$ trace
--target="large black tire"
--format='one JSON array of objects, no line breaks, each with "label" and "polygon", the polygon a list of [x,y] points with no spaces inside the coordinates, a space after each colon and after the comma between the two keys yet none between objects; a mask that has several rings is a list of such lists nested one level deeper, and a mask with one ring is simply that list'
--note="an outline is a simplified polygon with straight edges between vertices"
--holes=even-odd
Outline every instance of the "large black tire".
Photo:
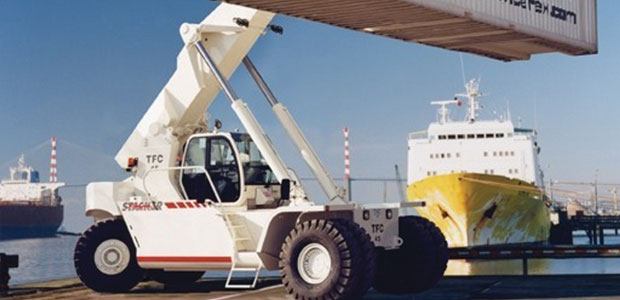
[{"label": "large black tire", "polygon": [[74,255],[74,266],[78,276],[85,286],[95,291],[109,293],[130,291],[143,277],[145,272],[137,265],[135,248],[125,224],[121,219],[109,219],[95,224],[82,234],[76,245]]},{"label": "large black tire", "polygon": [[179,285],[190,284],[194,283],[200,279],[204,275],[204,271],[175,271],[153,270],[147,270],[147,275],[149,279],[153,280],[166,285]]},{"label": "large black tire", "polygon": [[[363,237],[356,233],[356,230],[352,230],[356,225],[347,220],[311,220],[299,224],[290,232],[282,246],[279,265],[281,271],[282,281],[287,292],[293,295],[295,299],[353,299],[358,296],[358,289],[362,289],[366,280],[364,272],[366,268],[364,264],[368,256],[363,253]],[[305,266],[299,266],[298,261],[303,252],[312,249],[318,251],[316,247],[323,247],[322,253],[327,253],[330,266],[328,273],[321,276],[311,277],[309,272],[305,272],[306,280],[301,273]]]},{"label": "large black tire", "polygon": [[448,256],[448,248],[445,238],[439,229],[429,220],[416,216],[407,216],[399,218],[399,226],[400,236],[403,240],[402,246],[396,250],[382,250],[377,255],[377,269],[374,284],[375,289],[381,292],[394,294],[417,293],[425,291],[433,287],[442,278],[447,266]]},{"label": "large black tire", "polygon": [[373,284],[376,271],[376,251],[370,236],[365,229],[360,226],[356,223],[350,222],[343,223],[349,227],[349,232],[353,232],[360,245],[362,254],[362,260],[363,270],[358,282],[350,298],[353,299],[359,299],[363,297]]}]

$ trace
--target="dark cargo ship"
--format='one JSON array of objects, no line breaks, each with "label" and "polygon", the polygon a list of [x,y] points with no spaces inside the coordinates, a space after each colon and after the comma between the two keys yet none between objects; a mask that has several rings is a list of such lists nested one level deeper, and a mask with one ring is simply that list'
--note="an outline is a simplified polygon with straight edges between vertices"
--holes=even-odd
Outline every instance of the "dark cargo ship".
[{"label": "dark cargo ship", "polygon": [[55,173],[55,141],[52,139],[52,166],[50,170],[50,182],[44,183],[40,182],[39,172],[26,164],[23,155],[19,158],[17,167],[10,168],[10,178],[0,182],[0,239],[10,239],[32,237],[42,237],[55,235],[63,220],[63,209],[62,200],[58,193],[58,188],[65,184],[57,181]]}]

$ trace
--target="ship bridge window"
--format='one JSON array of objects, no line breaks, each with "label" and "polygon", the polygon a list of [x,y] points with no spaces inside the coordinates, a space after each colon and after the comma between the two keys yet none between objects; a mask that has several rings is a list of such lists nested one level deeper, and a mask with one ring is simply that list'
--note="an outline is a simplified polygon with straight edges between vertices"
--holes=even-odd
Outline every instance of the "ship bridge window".
[{"label": "ship bridge window", "polygon": [[440,135],[438,136],[439,140],[445,140],[446,138],[446,136],[444,135]]},{"label": "ship bridge window", "polygon": [[498,138],[503,138],[504,136],[504,134],[502,133],[497,133],[495,136]]},{"label": "ship bridge window", "polygon": [[39,173],[40,172],[36,171],[32,170],[30,176],[30,182],[32,183],[36,183],[40,182]]},{"label": "ship bridge window", "polygon": [[475,137],[475,135],[473,134],[467,134],[467,139],[474,139]]},{"label": "ship bridge window", "polygon": [[488,156],[488,152],[485,151],[483,154],[485,158],[486,157]]},{"label": "ship bridge window", "polygon": [[478,134],[477,133],[476,138],[484,138],[484,134]]},{"label": "ship bridge window", "polygon": [[453,140],[457,137],[454,135],[448,135],[448,139]]},{"label": "ship bridge window", "polygon": [[457,138],[460,139],[464,139],[465,137],[465,135],[461,134],[457,135]]},{"label": "ship bridge window", "polygon": [[486,138],[493,138],[494,136],[495,135],[491,133],[487,133],[486,136]]}]

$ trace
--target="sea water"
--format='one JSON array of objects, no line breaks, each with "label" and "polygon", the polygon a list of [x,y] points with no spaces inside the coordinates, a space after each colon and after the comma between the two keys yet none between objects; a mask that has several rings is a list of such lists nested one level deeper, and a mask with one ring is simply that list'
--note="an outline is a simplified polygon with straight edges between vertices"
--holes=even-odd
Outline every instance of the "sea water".
[{"label": "sea water", "polygon": [[9,240],[5,241],[0,241],[0,253],[15,254],[19,254],[19,267],[15,269],[10,269],[9,273],[11,277],[10,281],[11,285],[36,282],[40,282],[55,279],[60,279],[76,277],[73,265],[73,251],[78,237],[74,236],[59,236],[57,237]]}]

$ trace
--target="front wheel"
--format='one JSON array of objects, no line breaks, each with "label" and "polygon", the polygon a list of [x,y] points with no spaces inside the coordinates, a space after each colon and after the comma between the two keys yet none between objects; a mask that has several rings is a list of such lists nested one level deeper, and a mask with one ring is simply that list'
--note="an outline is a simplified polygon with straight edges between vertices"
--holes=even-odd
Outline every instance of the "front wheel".
[{"label": "front wheel", "polygon": [[74,266],[78,276],[85,286],[97,292],[126,292],[133,288],[143,277],[143,270],[138,266],[136,258],[136,251],[124,222],[120,219],[109,219],[95,224],[82,234],[76,245],[74,255]]},{"label": "front wheel", "polygon": [[305,221],[299,224],[290,232],[283,245],[280,254],[280,265],[283,284],[288,293],[293,295],[295,299],[346,299],[357,298],[360,289],[369,288],[363,283],[365,279],[366,261],[367,255],[363,253],[364,249],[356,230],[352,230],[354,224],[346,220],[319,220]]}]

